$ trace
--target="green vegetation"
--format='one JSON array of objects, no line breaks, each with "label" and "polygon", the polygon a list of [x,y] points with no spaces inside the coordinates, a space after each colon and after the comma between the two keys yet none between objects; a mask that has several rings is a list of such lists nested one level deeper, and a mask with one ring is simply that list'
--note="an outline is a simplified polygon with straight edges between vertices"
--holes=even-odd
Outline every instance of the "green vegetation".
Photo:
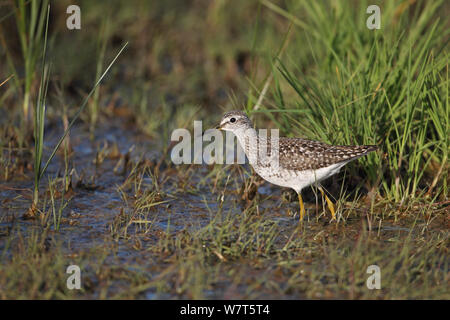
[{"label": "green vegetation", "polygon": [[[410,23],[408,14],[400,15],[394,19],[396,7],[393,2],[387,3],[383,11],[384,26],[380,31],[368,30],[364,24],[355,25],[355,20],[364,21],[364,11],[348,2],[338,1],[333,11],[305,1],[301,6],[288,6],[290,12],[262,1],[274,11],[289,18],[304,9],[307,14],[305,22],[290,18],[293,24],[304,30],[298,38],[292,37],[289,45],[305,55],[300,64],[295,56],[287,56],[287,61],[274,71],[275,83],[272,98],[266,102],[267,108],[259,112],[276,113],[278,117],[270,116],[286,134],[302,135],[334,144],[378,144],[386,154],[375,154],[361,160],[366,173],[383,199],[403,203],[416,198],[423,198],[425,192],[444,198],[448,195],[448,170],[443,170],[447,164],[450,135],[448,97],[448,61],[447,42],[442,42],[450,32],[439,19],[432,19],[443,2],[436,1],[431,5],[416,6],[410,14],[417,18],[417,23]],[[294,96],[287,98],[281,86],[284,80],[292,90]],[[302,36],[308,38],[308,46],[299,40]],[[398,32],[401,25],[410,27],[403,32]],[[315,67],[303,71],[308,62]],[[433,190],[438,181],[442,181],[438,190]]]},{"label": "green vegetation", "polygon": [[[446,1],[375,1],[381,8],[381,30],[369,30],[366,26],[368,1],[315,1],[271,0],[233,2],[225,1],[115,1],[107,11],[101,2],[81,1],[82,30],[68,30],[65,23],[68,1],[49,2],[43,1],[12,1],[0,8],[0,191],[0,299],[156,298],[240,298],[449,299],[448,153],[449,147],[448,15],[449,5]],[[193,128],[193,120],[203,120],[203,129],[218,122],[224,110],[245,109],[260,127],[280,128],[282,135],[303,137],[335,144],[378,144],[381,150],[347,166],[344,171],[324,184],[338,207],[338,223],[331,223],[320,195],[313,189],[305,193],[307,214],[305,223],[298,223],[297,202],[287,191],[260,181],[246,165],[172,165],[170,135],[175,128]],[[66,289],[66,267],[73,264],[81,266],[82,290]],[[381,290],[368,290],[366,283],[370,264],[381,267]]]},{"label": "green vegetation", "polygon": [[27,130],[30,118],[30,102],[31,86],[34,79],[35,79],[37,63],[44,41],[43,37],[45,24],[46,22],[48,1],[34,1],[27,3],[23,0],[17,1],[17,7],[15,8],[15,15],[22,52],[25,71],[23,90],[23,113],[24,125],[23,130]]}]

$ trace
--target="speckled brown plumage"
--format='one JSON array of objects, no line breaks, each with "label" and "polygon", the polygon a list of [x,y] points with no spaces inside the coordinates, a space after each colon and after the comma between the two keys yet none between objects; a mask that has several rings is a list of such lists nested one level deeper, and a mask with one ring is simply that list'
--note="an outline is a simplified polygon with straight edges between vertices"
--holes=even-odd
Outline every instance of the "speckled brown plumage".
[{"label": "speckled brown plumage", "polygon": [[315,170],[329,166],[333,164],[350,161],[362,156],[363,156],[372,151],[377,150],[377,146],[371,145],[347,146],[333,145],[329,145],[325,143],[299,138],[279,138],[279,162],[281,167],[290,170],[296,170],[301,171],[310,169]]}]

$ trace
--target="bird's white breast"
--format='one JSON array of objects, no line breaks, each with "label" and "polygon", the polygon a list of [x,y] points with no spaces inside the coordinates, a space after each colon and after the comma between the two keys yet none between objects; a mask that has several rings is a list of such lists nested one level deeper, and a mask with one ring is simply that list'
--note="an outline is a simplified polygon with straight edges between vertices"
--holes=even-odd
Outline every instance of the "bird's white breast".
[{"label": "bird's white breast", "polygon": [[339,172],[339,171],[347,162],[343,162],[315,170],[311,170],[299,171],[289,170],[279,167],[278,170],[272,170],[271,167],[265,167],[254,165],[252,166],[261,177],[269,182],[279,186],[291,188],[298,192],[299,192],[306,187],[319,182]]}]

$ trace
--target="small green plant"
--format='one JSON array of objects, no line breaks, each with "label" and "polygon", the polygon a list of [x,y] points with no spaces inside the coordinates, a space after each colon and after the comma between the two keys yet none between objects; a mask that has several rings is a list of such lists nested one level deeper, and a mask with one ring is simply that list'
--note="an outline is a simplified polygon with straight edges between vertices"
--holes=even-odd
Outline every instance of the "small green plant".
[{"label": "small green plant", "polygon": [[26,126],[30,119],[30,109],[31,87],[36,75],[36,67],[40,52],[42,52],[42,37],[46,21],[48,2],[48,0],[40,0],[32,1],[29,3],[24,0],[19,0],[15,9],[15,14],[22,52],[24,64],[25,76],[23,87],[23,118]]},{"label": "small green plant", "polygon": [[[97,44],[97,51],[98,55],[96,69],[96,79],[100,78],[103,67],[107,45],[108,43],[110,31],[111,26],[110,25],[109,18],[105,18],[102,23]],[[94,130],[98,120],[99,105],[100,85],[95,91],[92,100],[89,105],[90,115],[90,129],[91,139],[93,136]]]},{"label": "small green plant", "polygon": [[42,165],[44,138],[45,116],[45,108],[49,79],[49,68],[46,62],[46,53],[49,15],[50,10],[50,6],[48,6],[46,27],[45,31],[44,44],[42,59],[42,67],[41,80],[35,114],[34,128],[35,144],[34,173],[34,183],[33,202],[27,215],[34,216],[37,209],[39,198],[39,188],[40,182],[49,164],[55,155],[59,147],[69,132],[74,123],[78,118],[86,106],[89,100],[103,79],[118,57],[126,47],[127,42],[122,48],[97,80],[89,94],[87,96],[54,148],[51,154],[43,166]]},{"label": "small green plant", "polygon": [[34,168],[34,183],[33,202],[29,213],[34,214],[37,208],[39,197],[39,187],[44,141],[45,111],[46,106],[45,106],[49,80],[49,73],[50,69],[46,62],[46,57],[47,41],[50,6],[48,6],[46,21],[46,26],[44,40],[44,44],[42,56],[42,66],[41,79],[36,107],[34,114],[34,131],[35,145]]}]

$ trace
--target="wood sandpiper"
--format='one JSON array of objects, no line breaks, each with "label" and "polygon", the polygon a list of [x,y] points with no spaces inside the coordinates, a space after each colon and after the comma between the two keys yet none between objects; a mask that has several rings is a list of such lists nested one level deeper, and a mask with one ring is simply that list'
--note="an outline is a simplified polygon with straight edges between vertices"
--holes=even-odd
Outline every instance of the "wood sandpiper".
[{"label": "wood sandpiper", "polygon": [[[292,188],[297,192],[300,209],[300,221],[304,219],[305,209],[301,194],[302,189],[313,184],[317,186],[325,199],[332,215],[332,220],[335,220],[335,210],[332,202],[324,192],[320,184],[321,181],[337,173],[347,163],[378,149],[376,145],[347,146],[337,145],[329,145],[321,142],[297,138],[291,138],[281,137],[276,140],[272,140],[259,134],[254,129],[252,123],[245,113],[240,111],[231,111],[224,114],[220,123],[216,128],[234,133],[254,170],[266,181],[279,186]],[[268,153],[268,157],[261,157],[258,148],[264,144]],[[278,144],[278,146],[270,148],[271,140],[273,145]],[[256,157],[256,161],[251,161]]]}]

